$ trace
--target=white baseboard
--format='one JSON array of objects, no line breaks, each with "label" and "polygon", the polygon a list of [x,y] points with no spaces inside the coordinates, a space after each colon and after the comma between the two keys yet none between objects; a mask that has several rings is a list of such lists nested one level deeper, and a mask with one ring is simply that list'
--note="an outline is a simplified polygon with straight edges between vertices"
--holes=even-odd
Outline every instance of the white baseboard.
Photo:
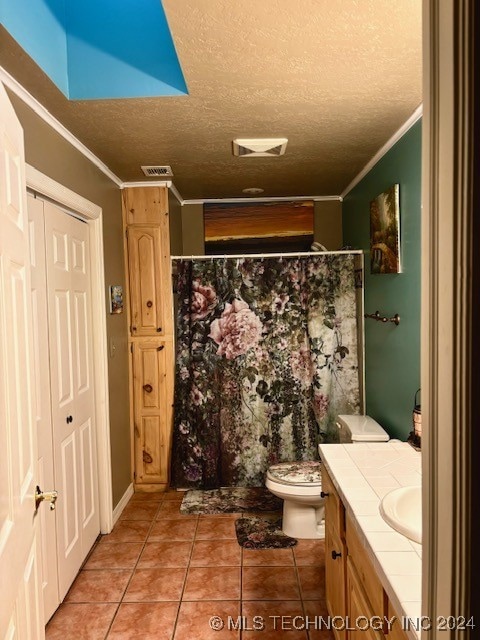
[{"label": "white baseboard", "polygon": [[129,486],[115,508],[113,512],[113,526],[117,522],[128,503],[134,493],[133,483],[129,485]]}]

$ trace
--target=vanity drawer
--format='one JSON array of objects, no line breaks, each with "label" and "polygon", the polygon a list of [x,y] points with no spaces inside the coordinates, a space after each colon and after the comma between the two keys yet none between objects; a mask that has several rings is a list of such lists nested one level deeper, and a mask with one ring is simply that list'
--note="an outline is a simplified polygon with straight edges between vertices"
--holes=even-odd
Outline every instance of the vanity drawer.
[{"label": "vanity drawer", "polygon": [[324,466],[322,466],[322,492],[326,495],[325,500],[325,517],[326,525],[331,527],[339,538],[344,539],[345,531],[345,511],[344,506],[332,482],[328,473]]},{"label": "vanity drawer", "polygon": [[381,583],[377,576],[370,560],[367,555],[363,545],[359,538],[354,524],[349,516],[347,516],[346,523],[346,540],[348,557],[354,566],[359,580],[365,592],[370,603],[373,615],[383,616],[385,611],[384,591]]}]

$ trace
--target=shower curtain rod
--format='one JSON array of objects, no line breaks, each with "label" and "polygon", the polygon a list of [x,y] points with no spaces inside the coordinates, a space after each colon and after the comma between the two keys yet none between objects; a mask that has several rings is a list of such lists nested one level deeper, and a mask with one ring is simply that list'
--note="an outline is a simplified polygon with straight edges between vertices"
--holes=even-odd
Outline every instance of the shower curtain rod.
[{"label": "shower curtain rod", "polygon": [[289,253],[243,254],[228,255],[226,254],[213,255],[171,256],[171,260],[211,260],[220,258],[225,259],[230,258],[234,259],[245,258],[271,258],[294,257],[329,255],[362,255],[364,250],[340,250],[338,251],[321,251]]}]

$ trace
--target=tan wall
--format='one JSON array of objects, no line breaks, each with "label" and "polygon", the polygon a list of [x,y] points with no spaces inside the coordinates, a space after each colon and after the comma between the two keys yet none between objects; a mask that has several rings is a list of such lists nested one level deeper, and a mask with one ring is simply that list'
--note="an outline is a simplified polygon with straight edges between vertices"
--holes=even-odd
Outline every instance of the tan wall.
[{"label": "tan wall", "polygon": [[[112,182],[78,151],[52,129],[16,96],[10,95],[11,101],[24,130],[26,161],[38,170],[101,207],[103,211],[103,219],[105,262],[105,278],[107,287],[111,284],[125,285],[124,277],[123,238],[120,189]],[[131,482],[128,371],[127,338],[126,313],[110,315],[107,310],[107,292],[105,292],[105,311],[107,315],[107,335],[109,342],[113,340],[116,346],[115,357],[109,360],[109,391],[110,403],[113,505],[117,504]]]},{"label": "tan wall", "polygon": [[182,255],[183,250],[182,227],[182,208],[176,197],[175,197],[170,190],[168,195],[169,211],[169,220],[170,242],[170,251],[171,255]]},{"label": "tan wall", "polygon": [[339,250],[343,245],[342,216],[342,203],[339,201],[316,201],[314,209],[314,239],[325,246],[329,250]]},{"label": "tan wall", "polygon": [[182,226],[183,248],[183,255],[205,255],[204,236],[203,211],[203,204],[193,204],[182,206]]}]

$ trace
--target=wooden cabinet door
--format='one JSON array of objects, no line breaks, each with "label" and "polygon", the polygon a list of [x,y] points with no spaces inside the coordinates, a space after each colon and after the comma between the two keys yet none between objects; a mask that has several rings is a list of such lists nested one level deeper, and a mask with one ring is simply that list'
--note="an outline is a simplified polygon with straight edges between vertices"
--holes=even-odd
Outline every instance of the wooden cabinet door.
[{"label": "wooden cabinet door", "polygon": [[166,218],[168,224],[168,187],[154,187],[149,185],[145,187],[130,187],[122,190],[123,206],[125,213],[125,223],[128,225],[136,224],[159,225],[163,224]]},{"label": "wooden cabinet door", "polygon": [[[338,616],[345,618],[346,611],[345,596],[345,568],[346,548],[333,526],[329,526],[327,522],[325,541],[325,561],[326,583],[326,599],[327,609],[330,616]],[[334,633],[337,640],[343,640],[345,637],[345,630],[334,629]]]},{"label": "wooden cabinet door", "polygon": [[383,640],[384,636],[382,632],[373,628],[369,623],[374,615],[369,604],[350,558],[347,559],[347,593],[348,615],[349,625],[348,640]]},{"label": "wooden cabinet door", "polygon": [[171,432],[173,393],[173,344],[172,340],[144,340],[133,343],[134,417],[135,478],[136,484],[167,483]]},{"label": "wooden cabinet door", "polygon": [[161,231],[158,226],[130,226],[127,231],[130,292],[131,332],[132,336],[160,336],[165,334],[164,312],[165,308],[162,267],[164,266]]}]

